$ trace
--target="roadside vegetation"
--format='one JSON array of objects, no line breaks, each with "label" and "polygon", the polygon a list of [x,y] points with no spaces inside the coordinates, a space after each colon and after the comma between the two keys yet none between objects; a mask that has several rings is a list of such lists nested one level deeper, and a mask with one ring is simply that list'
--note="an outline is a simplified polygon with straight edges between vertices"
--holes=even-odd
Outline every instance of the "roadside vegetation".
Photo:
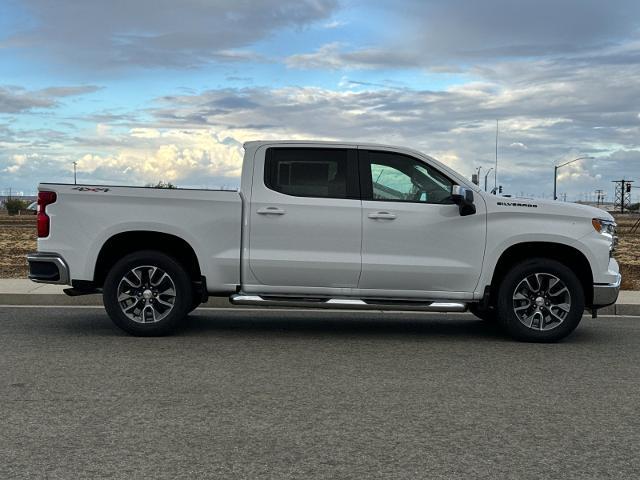
[{"label": "roadside vegetation", "polygon": [[4,201],[4,207],[7,211],[9,215],[17,215],[21,210],[26,210],[30,203],[30,202],[16,198],[12,198]]}]

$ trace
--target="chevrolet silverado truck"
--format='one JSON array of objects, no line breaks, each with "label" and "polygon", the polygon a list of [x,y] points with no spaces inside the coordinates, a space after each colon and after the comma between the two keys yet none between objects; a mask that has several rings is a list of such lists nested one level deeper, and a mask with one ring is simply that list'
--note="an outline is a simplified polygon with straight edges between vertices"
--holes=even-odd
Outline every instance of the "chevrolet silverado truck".
[{"label": "chevrolet silverado truck", "polygon": [[599,209],[570,203],[500,197],[485,192],[442,163],[417,151],[384,145],[322,142],[259,141],[246,143],[239,190],[235,191],[54,184],[39,184],[37,224],[38,252],[27,256],[32,281],[68,285],[67,295],[102,292],[105,309],[115,324],[130,334],[145,336],[168,334],[176,329],[187,314],[211,296],[226,296],[232,304],[246,305],[409,310],[455,312],[468,310],[483,320],[497,322],[514,338],[526,341],[557,341],[575,330],[587,308],[593,313],[617,300],[621,277],[613,254],[616,244],[614,217]]}]

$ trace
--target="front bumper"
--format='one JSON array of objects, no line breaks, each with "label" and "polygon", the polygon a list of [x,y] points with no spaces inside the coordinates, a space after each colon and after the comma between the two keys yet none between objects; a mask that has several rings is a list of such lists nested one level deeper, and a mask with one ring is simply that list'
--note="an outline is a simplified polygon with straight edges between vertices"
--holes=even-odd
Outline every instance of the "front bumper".
[{"label": "front bumper", "polygon": [[65,261],[60,255],[53,253],[44,253],[39,252],[26,255],[29,268],[29,273],[28,278],[34,282],[66,285],[70,284],[70,278],[69,269]]},{"label": "front bumper", "polygon": [[618,272],[617,279],[614,283],[606,284],[594,284],[593,291],[593,308],[599,308],[604,307],[615,303],[618,297],[621,283],[621,276]]}]

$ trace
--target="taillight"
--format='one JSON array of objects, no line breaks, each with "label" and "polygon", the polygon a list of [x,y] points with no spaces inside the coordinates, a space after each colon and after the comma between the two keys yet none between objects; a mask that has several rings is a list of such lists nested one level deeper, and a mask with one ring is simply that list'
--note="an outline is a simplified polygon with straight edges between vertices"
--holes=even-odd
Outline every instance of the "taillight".
[{"label": "taillight", "polygon": [[56,192],[44,191],[40,191],[38,194],[37,230],[38,238],[43,238],[48,236],[50,231],[50,219],[46,212],[46,206],[55,202],[57,198]]}]

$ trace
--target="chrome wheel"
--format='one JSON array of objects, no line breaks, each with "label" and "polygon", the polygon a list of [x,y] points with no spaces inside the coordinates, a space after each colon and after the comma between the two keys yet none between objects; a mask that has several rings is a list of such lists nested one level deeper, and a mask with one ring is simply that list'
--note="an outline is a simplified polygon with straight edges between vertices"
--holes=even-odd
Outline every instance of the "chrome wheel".
[{"label": "chrome wheel", "polygon": [[571,307],[571,295],[565,283],[556,276],[548,273],[534,273],[526,277],[516,286],[513,296],[513,310],[516,316],[523,325],[534,330],[547,331],[555,328],[562,324],[569,314]]},{"label": "chrome wheel", "polygon": [[123,313],[130,319],[138,323],[154,323],[159,322],[169,315],[174,307],[176,296],[176,289],[173,279],[160,267],[145,265],[136,267],[125,274],[119,283],[117,291],[117,301]]}]

